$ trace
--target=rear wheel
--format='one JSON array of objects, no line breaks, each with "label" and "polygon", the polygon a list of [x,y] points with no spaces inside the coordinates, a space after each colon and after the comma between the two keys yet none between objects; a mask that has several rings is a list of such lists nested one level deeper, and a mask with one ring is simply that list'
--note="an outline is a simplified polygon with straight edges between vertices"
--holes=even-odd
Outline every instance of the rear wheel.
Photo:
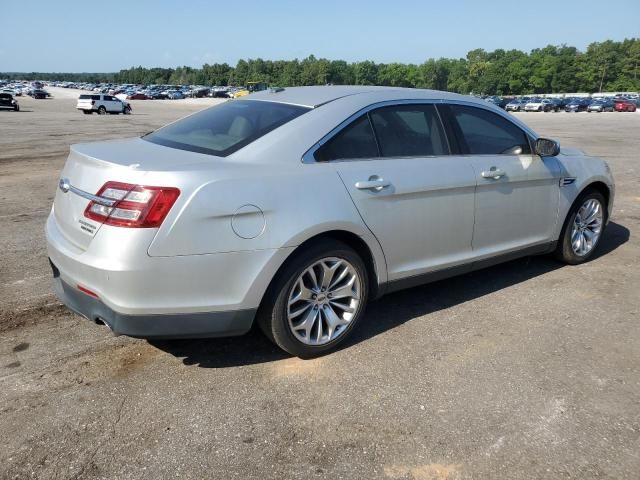
[{"label": "rear wheel", "polygon": [[107,112],[106,108],[104,106],[100,106],[98,109],[98,114],[101,115],[105,115]]},{"label": "rear wheel", "polygon": [[334,348],[347,338],[362,315],[368,298],[368,280],[366,268],[360,256],[352,249],[343,243],[333,240],[325,240],[311,245],[290,261],[274,281],[266,296],[258,316],[258,323],[265,334],[278,346],[290,354],[305,358],[309,358],[320,355]]},{"label": "rear wheel", "polygon": [[567,215],[555,254],[557,259],[569,264],[579,264],[587,261],[592,257],[599,242],[607,219],[607,212],[605,199],[601,193],[595,190],[588,190],[579,196]]}]

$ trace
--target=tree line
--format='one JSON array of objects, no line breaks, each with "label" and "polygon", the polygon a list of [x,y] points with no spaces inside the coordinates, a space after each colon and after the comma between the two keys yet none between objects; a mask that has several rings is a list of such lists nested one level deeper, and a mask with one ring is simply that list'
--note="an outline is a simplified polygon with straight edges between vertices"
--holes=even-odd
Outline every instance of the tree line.
[{"label": "tree line", "polygon": [[257,59],[239,60],[234,67],[226,63],[205,64],[200,69],[186,66],[174,68],[145,68],[140,66],[122,70],[116,73],[0,73],[0,78],[14,78],[87,82],[108,82],[142,84],[244,85],[249,81],[262,81],[274,86],[291,86],[337,84],[378,85],[437,89],[461,93],[509,95],[514,94],[619,91],[640,91],[640,37],[617,42],[609,40],[590,44],[584,52],[567,45],[551,45],[528,52],[499,49],[492,51],[477,49],[469,51],[465,58],[452,59],[448,58],[429,59],[420,64],[388,63],[377,63],[370,61],[350,62],[317,58],[312,55],[301,60],[269,60]]}]

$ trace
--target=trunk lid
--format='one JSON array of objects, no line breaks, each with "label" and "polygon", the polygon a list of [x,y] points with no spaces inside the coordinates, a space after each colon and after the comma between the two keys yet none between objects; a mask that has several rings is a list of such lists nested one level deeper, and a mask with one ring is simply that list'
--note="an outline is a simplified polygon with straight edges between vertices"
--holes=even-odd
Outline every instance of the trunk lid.
[{"label": "trunk lid", "polygon": [[[91,242],[102,226],[101,223],[85,217],[84,213],[91,200],[82,194],[95,195],[106,182],[114,181],[144,186],[150,173],[169,172],[188,169],[201,164],[211,164],[217,157],[182,151],[157,145],[138,138],[110,141],[88,144],[71,145],[70,154],[60,176],[54,200],[54,215],[59,228],[68,241],[83,251],[87,249]],[[160,182],[167,183],[167,178],[158,179],[158,175],[153,175],[149,184]]]}]

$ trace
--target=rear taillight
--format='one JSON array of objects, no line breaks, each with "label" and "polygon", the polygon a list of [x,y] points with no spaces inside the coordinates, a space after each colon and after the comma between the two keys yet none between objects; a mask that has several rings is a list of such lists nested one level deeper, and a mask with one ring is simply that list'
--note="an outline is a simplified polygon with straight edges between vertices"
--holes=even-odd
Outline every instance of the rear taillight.
[{"label": "rear taillight", "polygon": [[108,206],[98,201],[90,201],[84,212],[85,217],[108,225],[137,228],[148,228],[159,227],[162,223],[180,194],[179,189],[171,187],[156,187],[135,185],[117,182],[106,182],[96,195],[106,200],[115,201],[112,205]]}]

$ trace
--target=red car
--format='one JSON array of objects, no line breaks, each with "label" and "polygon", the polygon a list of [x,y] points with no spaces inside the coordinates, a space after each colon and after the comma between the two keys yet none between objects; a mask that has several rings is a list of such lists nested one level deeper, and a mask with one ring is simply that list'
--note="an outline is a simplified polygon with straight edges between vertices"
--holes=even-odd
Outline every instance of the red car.
[{"label": "red car", "polygon": [[145,100],[151,98],[146,95],[142,93],[134,93],[136,94],[129,95],[126,97],[127,99],[136,100]]},{"label": "red car", "polygon": [[622,99],[620,100],[615,100],[615,104],[614,107],[616,111],[621,112],[635,112],[637,107],[635,103],[633,101],[629,100]]}]

